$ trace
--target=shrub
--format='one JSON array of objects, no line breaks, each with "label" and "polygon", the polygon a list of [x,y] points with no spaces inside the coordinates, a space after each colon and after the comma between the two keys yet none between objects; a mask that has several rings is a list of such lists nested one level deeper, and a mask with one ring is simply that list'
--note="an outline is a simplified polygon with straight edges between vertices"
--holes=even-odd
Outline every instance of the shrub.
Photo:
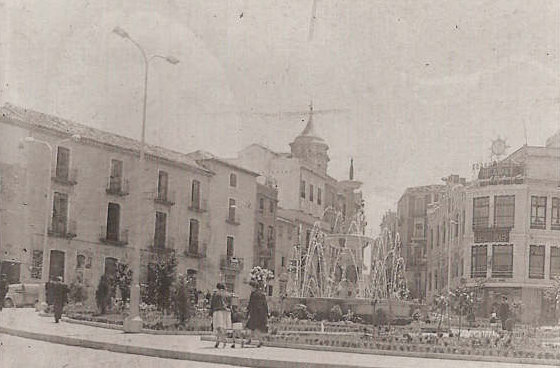
[{"label": "shrub", "polygon": [[377,309],[374,315],[374,319],[373,324],[377,326],[379,326],[386,325],[388,322],[388,317],[386,312],[382,309]]},{"label": "shrub", "polygon": [[331,309],[329,315],[329,321],[334,322],[338,322],[342,320],[342,318],[343,314],[340,306],[338,305],[334,305]]},{"label": "shrub", "polygon": [[106,275],[102,275],[99,282],[95,295],[96,299],[96,303],[100,313],[105,314],[108,306],[110,305],[111,299],[111,290],[110,283]]},{"label": "shrub", "polygon": [[188,280],[186,275],[179,275],[177,282],[174,286],[173,301],[173,305],[176,316],[180,323],[184,323],[188,319],[194,314],[194,308],[191,302],[187,289],[189,287]]},{"label": "shrub", "polygon": [[69,290],[69,294],[68,296],[70,301],[74,303],[82,303],[86,301],[87,299],[87,293],[83,285],[78,283],[72,282],[70,285]]}]

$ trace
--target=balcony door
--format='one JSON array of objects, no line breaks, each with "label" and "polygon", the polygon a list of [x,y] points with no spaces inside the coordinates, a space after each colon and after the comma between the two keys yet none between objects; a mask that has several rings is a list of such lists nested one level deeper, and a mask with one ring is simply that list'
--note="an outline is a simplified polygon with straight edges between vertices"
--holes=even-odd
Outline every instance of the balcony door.
[{"label": "balcony door", "polygon": [[111,162],[110,185],[110,190],[114,192],[117,192],[122,190],[123,167],[123,162],[119,160],[113,159]]},{"label": "balcony door", "polygon": [[120,205],[115,203],[108,203],[107,220],[107,240],[118,241],[119,239],[120,215]]},{"label": "balcony door", "polygon": [[59,277],[64,281],[65,262],[65,253],[61,251],[55,250],[51,250],[50,254],[49,271],[49,280],[53,280]]},{"label": "balcony door", "polygon": [[166,222],[167,214],[162,212],[157,211],[156,214],[155,230],[154,241],[154,247],[159,248],[165,248],[166,236]]}]

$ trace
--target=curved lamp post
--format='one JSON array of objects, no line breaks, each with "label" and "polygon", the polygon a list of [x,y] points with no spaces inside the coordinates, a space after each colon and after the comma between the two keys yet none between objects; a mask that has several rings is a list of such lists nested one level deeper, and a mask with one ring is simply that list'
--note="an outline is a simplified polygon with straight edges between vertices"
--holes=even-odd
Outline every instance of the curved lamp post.
[{"label": "curved lamp post", "polygon": [[[48,282],[45,262],[47,254],[48,234],[48,226],[51,213],[50,208],[52,200],[52,165],[51,161],[53,156],[53,147],[49,142],[37,139],[31,136],[23,138],[23,142],[28,143],[35,143],[43,145],[47,147],[49,151],[49,162],[48,169],[49,167],[47,183],[46,208],[45,213],[43,233],[43,241],[42,248],[43,252],[42,273],[41,278],[42,282]],[[63,143],[71,140],[77,142],[81,140],[81,136],[76,134],[68,138],[62,140],[56,143],[56,147]],[[41,307],[43,307],[46,299],[44,293],[40,291],[39,295]]]},{"label": "curved lamp post", "polygon": [[[144,65],[143,107],[142,122],[140,157],[137,182],[138,188],[138,197],[135,202],[137,210],[132,213],[141,214],[142,188],[142,179],[144,171],[145,157],[145,138],[147,105],[148,79],[150,62],[157,58],[162,59],[173,65],[179,64],[179,59],[172,56],[162,56],[157,54],[148,56],[140,44],[136,41],[123,29],[117,26],[113,29],[113,33],[130,42],[140,51]],[[141,332],[143,323],[139,313],[140,295],[140,269],[141,265],[140,242],[140,234],[142,230],[142,221],[137,221],[136,240],[134,244],[134,254],[133,277],[130,298],[130,312],[129,317],[125,320],[123,325],[125,332],[132,332],[136,333]]]}]

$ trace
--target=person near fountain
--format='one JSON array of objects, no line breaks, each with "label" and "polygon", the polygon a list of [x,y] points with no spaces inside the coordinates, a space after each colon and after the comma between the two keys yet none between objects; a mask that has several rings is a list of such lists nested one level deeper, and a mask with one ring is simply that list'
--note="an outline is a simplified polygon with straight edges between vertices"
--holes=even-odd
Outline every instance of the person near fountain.
[{"label": "person near fountain", "polygon": [[262,291],[264,285],[256,281],[251,281],[249,285],[253,288],[250,296],[248,306],[248,318],[247,327],[251,332],[251,339],[249,339],[248,344],[250,343],[252,338],[257,338],[259,342],[257,347],[262,347],[262,334],[267,332],[268,305],[267,304],[266,297]]},{"label": "person near fountain", "polygon": [[215,348],[219,348],[219,343],[222,342],[224,348],[226,344],[226,331],[230,329],[232,325],[231,320],[231,313],[228,307],[226,299],[227,295],[225,289],[225,287],[221,282],[216,285],[217,290],[212,296],[210,303],[210,312],[212,316],[212,324],[213,330],[216,336],[216,341]]}]

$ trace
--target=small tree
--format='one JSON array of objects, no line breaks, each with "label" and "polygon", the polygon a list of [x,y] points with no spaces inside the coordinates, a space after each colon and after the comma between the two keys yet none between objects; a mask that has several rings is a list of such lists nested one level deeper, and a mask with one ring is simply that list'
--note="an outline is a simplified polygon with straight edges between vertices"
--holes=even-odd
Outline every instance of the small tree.
[{"label": "small tree", "polygon": [[171,304],[171,297],[172,287],[175,280],[177,263],[175,254],[173,252],[171,255],[164,257],[159,257],[155,263],[151,263],[148,265],[149,271],[148,283],[142,300],[148,304],[155,305],[159,311],[168,311]]},{"label": "small tree", "polygon": [[130,297],[130,287],[131,287],[133,271],[129,268],[128,264],[119,262],[117,265],[116,271],[113,282],[114,286],[120,290],[121,296],[123,303],[127,302]]},{"label": "small tree", "polygon": [[551,286],[546,289],[545,290],[544,294],[545,298],[553,304],[556,310],[557,307],[560,302],[560,276],[555,276],[552,280],[552,286]]},{"label": "small tree", "polygon": [[449,302],[449,297],[443,294],[439,294],[434,297],[434,306],[439,315],[439,318],[437,330],[438,334],[439,334],[441,326],[443,319],[444,310],[445,310]]},{"label": "small tree", "polygon": [[174,284],[173,297],[173,305],[175,312],[175,314],[180,323],[183,323],[193,315],[194,315],[194,309],[188,291],[189,285],[189,281],[187,275],[179,274],[176,283]]},{"label": "small tree", "polygon": [[99,310],[101,314],[105,314],[108,306],[110,305],[111,297],[111,285],[110,281],[106,275],[102,275],[99,282],[96,292],[96,303]]},{"label": "small tree", "polygon": [[459,317],[459,329],[458,338],[461,332],[462,326],[462,317],[464,313],[468,313],[472,309],[474,302],[474,293],[467,288],[463,286],[464,287],[459,287],[450,293],[451,301],[452,304],[458,313]]}]

